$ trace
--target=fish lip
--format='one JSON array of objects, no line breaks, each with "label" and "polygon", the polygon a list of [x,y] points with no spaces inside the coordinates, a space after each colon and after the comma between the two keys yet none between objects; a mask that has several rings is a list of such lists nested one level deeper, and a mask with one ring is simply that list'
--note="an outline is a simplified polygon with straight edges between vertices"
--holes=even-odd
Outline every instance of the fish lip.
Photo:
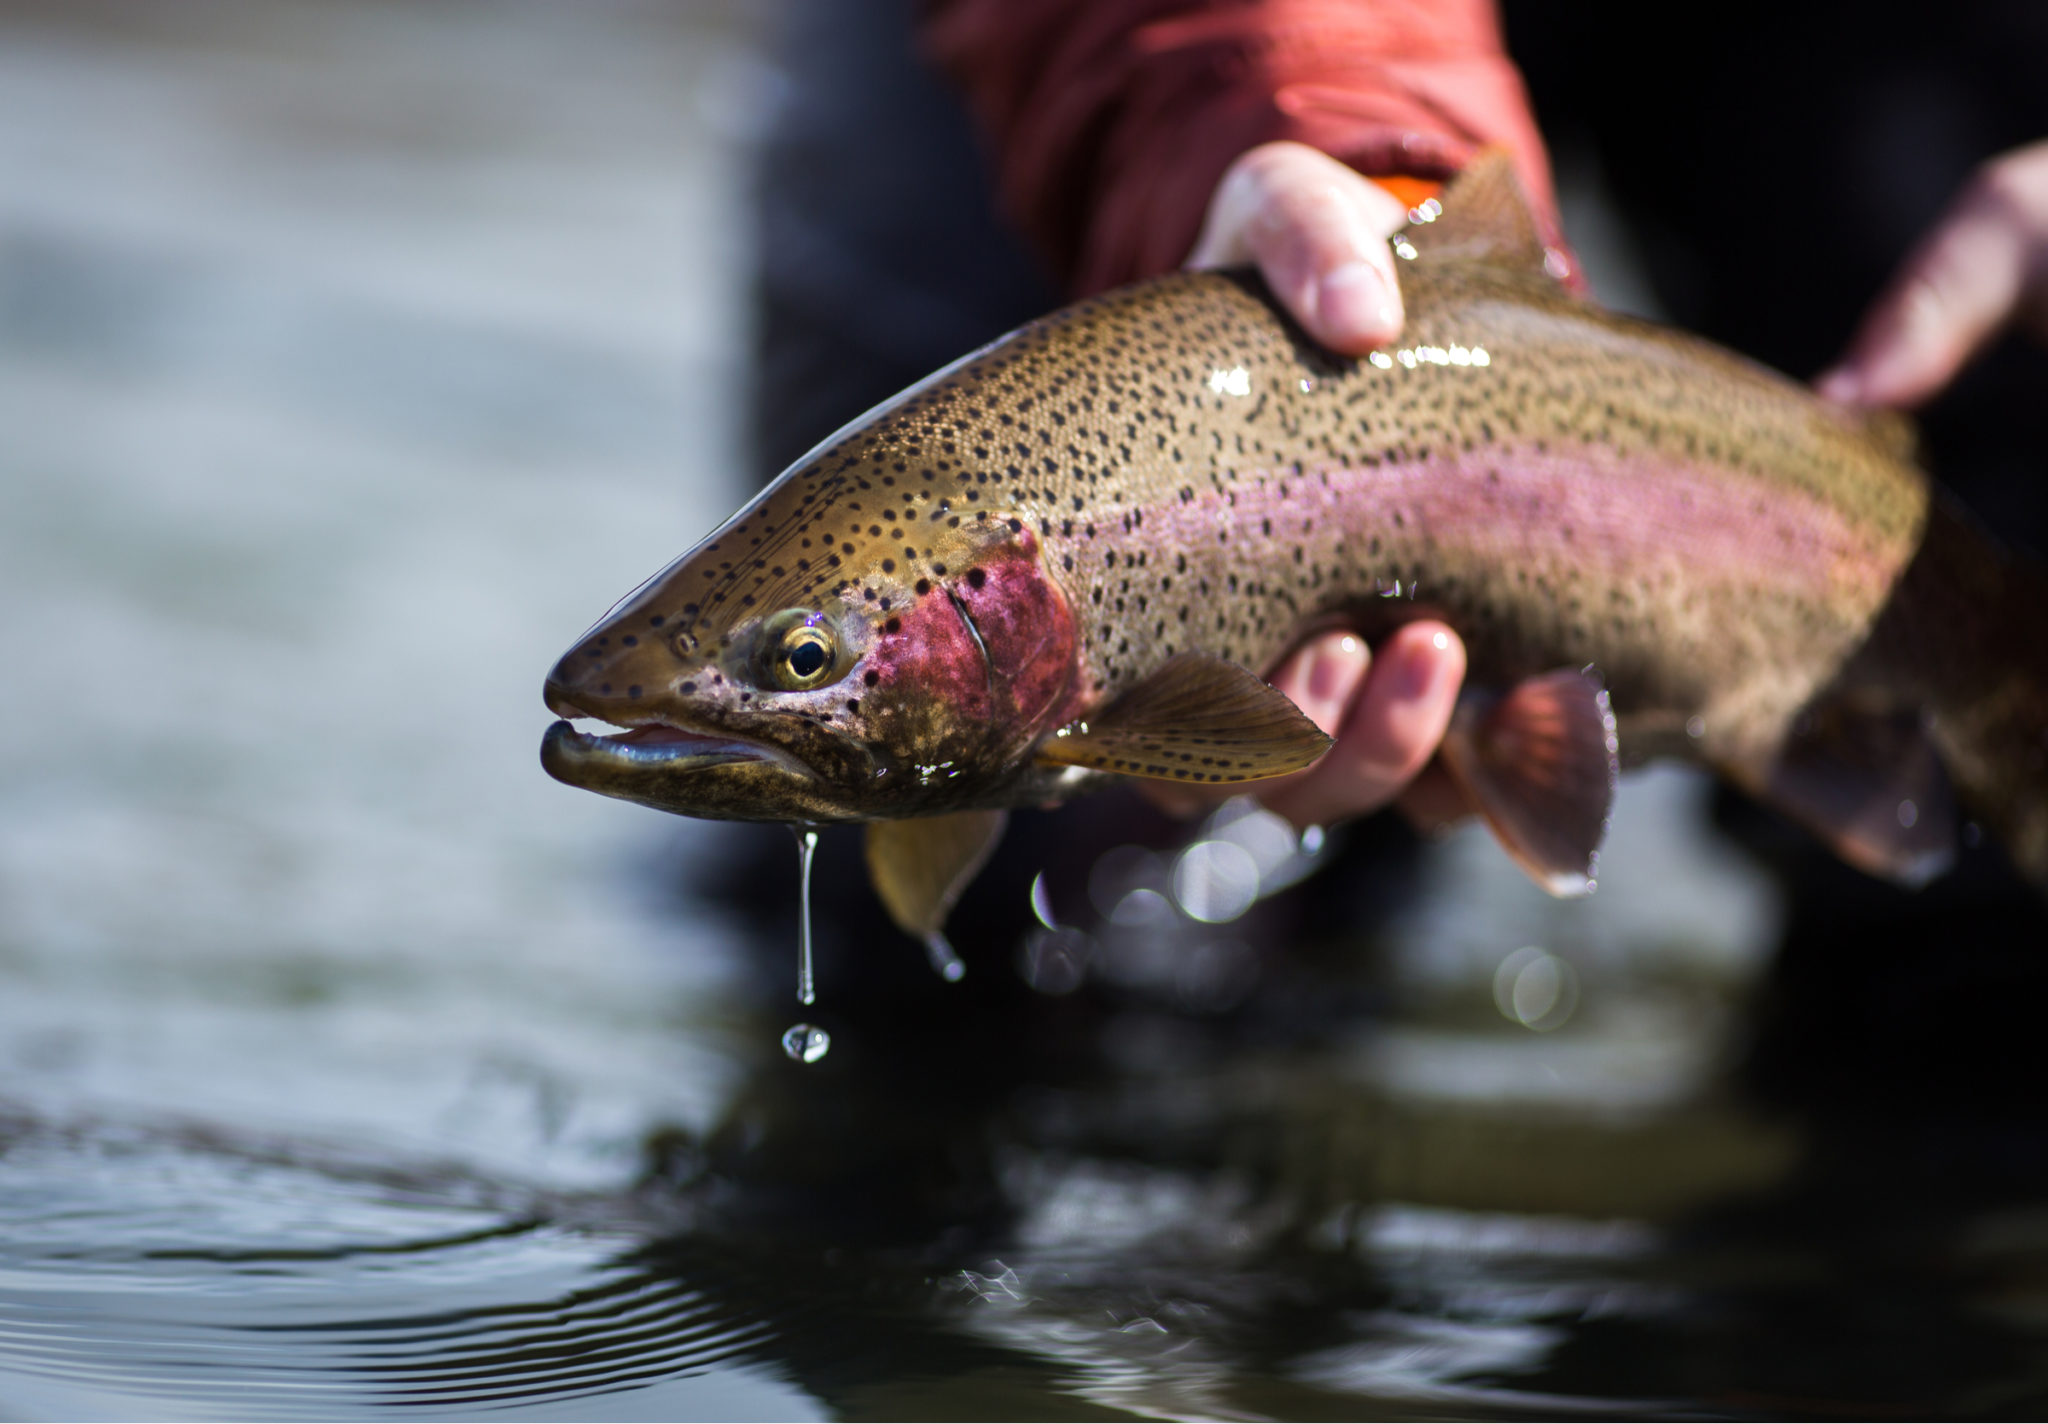
[{"label": "fish lip", "polygon": [[[544,768],[558,779],[577,785],[576,770],[597,767],[616,772],[653,771],[689,771],[745,762],[769,762],[811,778],[811,770],[776,747],[742,737],[685,728],[659,718],[643,718],[608,734],[581,731],[565,718],[552,723],[543,736],[541,755]],[[608,719],[597,718],[563,699],[549,698],[550,709],[619,726]]]},{"label": "fish lip", "polygon": [[634,766],[680,770],[739,762],[773,760],[768,749],[757,744],[689,732],[659,723],[645,723],[610,734],[594,734],[579,730],[566,720],[559,720],[550,725],[543,738],[543,758],[594,760],[620,767]]}]

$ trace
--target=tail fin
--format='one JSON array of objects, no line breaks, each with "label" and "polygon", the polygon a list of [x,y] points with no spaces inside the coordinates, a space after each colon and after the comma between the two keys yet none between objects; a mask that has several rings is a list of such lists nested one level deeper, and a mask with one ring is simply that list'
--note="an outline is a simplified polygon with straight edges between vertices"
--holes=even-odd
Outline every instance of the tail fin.
[{"label": "tail fin", "polygon": [[2048,894],[2048,569],[2003,547],[1939,501],[1931,512],[1928,533],[1906,581],[1919,584],[1911,616],[1917,627],[1911,642],[1922,651],[1933,718],[1931,731],[1966,811],[1985,824],[2026,878]]}]

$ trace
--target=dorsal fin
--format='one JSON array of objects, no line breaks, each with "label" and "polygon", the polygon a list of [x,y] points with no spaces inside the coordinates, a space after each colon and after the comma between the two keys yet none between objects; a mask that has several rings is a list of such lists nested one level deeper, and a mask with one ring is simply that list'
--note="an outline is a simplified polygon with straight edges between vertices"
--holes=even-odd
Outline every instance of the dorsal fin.
[{"label": "dorsal fin", "polygon": [[1411,223],[1402,234],[1423,257],[1481,261],[1527,269],[1543,269],[1547,252],[1534,217],[1515,174],[1509,151],[1499,146],[1483,149],[1437,198],[1414,210],[1425,217],[1434,203],[1441,210],[1431,219]]}]

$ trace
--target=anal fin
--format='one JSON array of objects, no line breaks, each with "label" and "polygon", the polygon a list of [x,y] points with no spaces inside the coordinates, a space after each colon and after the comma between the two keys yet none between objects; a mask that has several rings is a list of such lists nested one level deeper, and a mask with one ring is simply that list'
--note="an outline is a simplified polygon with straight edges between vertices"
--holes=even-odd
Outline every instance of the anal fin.
[{"label": "anal fin", "polygon": [[1008,821],[1006,811],[964,811],[948,815],[868,823],[865,835],[865,856],[872,884],[895,924],[924,944],[936,970],[949,981],[958,979],[965,970],[942,934],[945,921],[964,890],[992,854]]},{"label": "anal fin", "polygon": [[1759,783],[1765,799],[1818,835],[1845,862],[1869,874],[1918,887],[1942,873],[1953,860],[1957,836],[1957,812],[1947,773],[1917,713],[1866,711],[1839,700],[1809,710]]},{"label": "anal fin", "polygon": [[1315,762],[1331,746],[1331,740],[1285,696],[1242,667],[1211,654],[1181,652],[1099,712],[1054,733],[1038,748],[1037,759],[1044,764],[1080,766],[1107,772],[1193,784],[1226,784],[1258,780],[1299,770]]},{"label": "anal fin", "polygon": [[1606,692],[1592,673],[1568,668],[1528,679],[1497,698],[1470,692],[1462,699],[1440,753],[1445,768],[1485,819],[1508,854],[1543,888],[1559,896],[1583,895],[1594,889],[1598,852],[1606,831],[1618,775],[1618,742]]}]

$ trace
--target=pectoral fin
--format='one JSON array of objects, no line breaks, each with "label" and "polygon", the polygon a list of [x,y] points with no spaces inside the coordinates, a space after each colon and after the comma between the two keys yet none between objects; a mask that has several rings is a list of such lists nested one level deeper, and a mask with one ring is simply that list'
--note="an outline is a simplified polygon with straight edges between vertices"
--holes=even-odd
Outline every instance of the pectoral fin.
[{"label": "pectoral fin", "polygon": [[970,811],[941,816],[868,823],[864,849],[872,883],[895,924],[924,944],[936,970],[949,980],[958,979],[965,970],[942,934],[945,920],[965,889],[993,853],[1008,819],[1004,811]]},{"label": "pectoral fin", "polygon": [[1800,731],[1790,738],[1762,781],[1764,797],[1826,842],[1844,861],[1868,873],[1918,887],[1946,870],[1954,857],[1957,816],[1948,776],[1917,714],[1878,714],[1835,702],[1812,710]]},{"label": "pectoral fin", "polygon": [[1471,691],[1462,699],[1440,753],[1445,768],[1484,817],[1506,851],[1540,885],[1556,896],[1584,895],[1594,888],[1598,851],[1606,831],[1619,769],[1615,723],[1604,688],[1590,672],[1566,669],[1528,679],[1497,698]]},{"label": "pectoral fin", "polygon": [[1181,653],[1100,712],[1056,732],[1037,749],[1039,762],[1194,784],[1247,782],[1285,774],[1311,765],[1332,743],[1289,699],[1240,666],[1210,654]]}]

